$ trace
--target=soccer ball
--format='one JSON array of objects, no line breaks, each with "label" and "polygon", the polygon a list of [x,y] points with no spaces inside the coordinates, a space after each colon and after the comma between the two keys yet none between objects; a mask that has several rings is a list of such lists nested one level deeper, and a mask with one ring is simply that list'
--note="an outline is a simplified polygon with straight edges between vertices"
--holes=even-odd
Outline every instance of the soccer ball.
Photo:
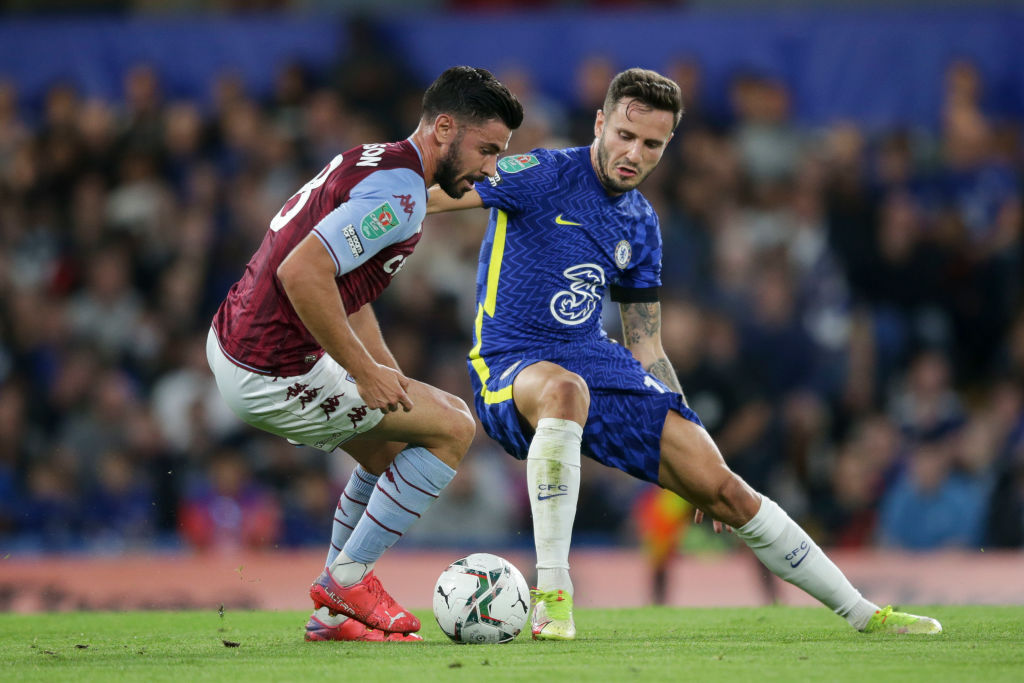
[{"label": "soccer ball", "polygon": [[510,642],[519,634],[526,622],[529,610],[529,589],[524,577],[516,567],[501,557],[486,553],[474,553],[453,563],[442,572],[436,584],[433,599],[433,611],[438,624],[443,632],[456,643],[491,644]]}]

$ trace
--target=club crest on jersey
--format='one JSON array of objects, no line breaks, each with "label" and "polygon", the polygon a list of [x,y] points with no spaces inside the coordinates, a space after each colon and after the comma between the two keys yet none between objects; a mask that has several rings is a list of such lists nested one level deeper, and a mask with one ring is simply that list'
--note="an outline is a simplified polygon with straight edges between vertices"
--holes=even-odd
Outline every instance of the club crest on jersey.
[{"label": "club crest on jersey", "polygon": [[540,163],[536,156],[528,154],[504,157],[497,162],[497,168],[506,173],[513,174],[537,165]]},{"label": "club crest on jersey", "polygon": [[367,239],[377,239],[398,226],[400,223],[395,211],[388,201],[384,203],[365,216],[361,221],[360,230]]},{"label": "club crest on jersey", "polygon": [[353,256],[358,258],[365,250],[353,225],[350,224],[342,229],[342,233],[346,240]]},{"label": "club crest on jersey", "polygon": [[630,243],[626,240],[620,240],[617,244],[614,251],[614,258],[616,265],[619,269],[624,269],[630,264],[632,252]]}]

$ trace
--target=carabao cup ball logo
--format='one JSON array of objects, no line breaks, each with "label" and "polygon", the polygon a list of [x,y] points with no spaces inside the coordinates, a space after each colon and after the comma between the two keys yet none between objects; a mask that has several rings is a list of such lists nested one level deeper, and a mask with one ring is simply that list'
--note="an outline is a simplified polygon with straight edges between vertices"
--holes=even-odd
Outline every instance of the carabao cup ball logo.
[{"label": "carabao cup ball logo", "polygon": [[388,202],[384,203],[362,218],[360,225],[360,230],[364,237],[368,239],[378,239],[386,233],[398,226],[400,223],[393,208]]},{"label": "carabao cup ball logo", "polygon": [[601,296],[597,289],[604,286],[606,280],[603,269],[597,264],[586,263],[573,266],[563,271],[563,275],[570,281],[569,289],[560,291],[553,296],[550,303],[550,312],[556,320],[567,325],[579,325],[589,319],[598,306]]}]

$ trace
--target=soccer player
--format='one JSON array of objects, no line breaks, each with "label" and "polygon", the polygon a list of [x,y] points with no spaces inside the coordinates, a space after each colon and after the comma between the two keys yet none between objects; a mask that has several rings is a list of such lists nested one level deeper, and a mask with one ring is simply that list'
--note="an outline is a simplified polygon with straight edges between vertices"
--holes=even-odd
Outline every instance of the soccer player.
[{"label": "soccer player", "polygon": [[451,480],[475,433],[475,423],[463,400],[404,376],[386,345],[370,304],[389,284],[420,239],[428,186],[435,184],[456,198],[496,171],[497,158],[522,120],[522,106],[487,70],[455,66],[441,74],[425,93],[421,121],[412,136],[400,142],[365,144],[338,155],[292,197],[273,218],[262,243],[216,313],[207,342],[208,360],[224,400],[243,420],[265,431],[329,452],[342,444],[359,463],[338,505],[328,563],[309,591],[317,608],[307,624],[306,640],[418,641],[419,620],[393,600],[372,572],[377,559],[418,519]]},{"label": "soccer player", "polygon": [[[663,258],[658,217],[637,188],[659,162],[683,111],[678,84],[650,70],[630,69],[615,76],[594,124],[595,139],[589,147],[540,150],[499,160],[497,175],[457,200],[430,189],[428,212],[484,206],[492,210],[480,255],[474,340],[468,359],[478,415],[487,432],[513,456],[526,461],[537,557],[537,587],[533,592],[532,633],[538,639],[573,640],[576,634],[568,556],[579,488],[581,452],[596,461],[671,490],[695,505],[697,522],[707,513],[717,530],[730,526],[772,572],[810,593],[861,631],[936,633],[942,629],[936,620],[880,608],[863,598],[809,536],[781,508],[730,471],[696,414],[687,406],[682,389],[661,345],[658,293]],[[601,326],[602,298],[606,288],[620,307],[624,346],[609,340]]]}]

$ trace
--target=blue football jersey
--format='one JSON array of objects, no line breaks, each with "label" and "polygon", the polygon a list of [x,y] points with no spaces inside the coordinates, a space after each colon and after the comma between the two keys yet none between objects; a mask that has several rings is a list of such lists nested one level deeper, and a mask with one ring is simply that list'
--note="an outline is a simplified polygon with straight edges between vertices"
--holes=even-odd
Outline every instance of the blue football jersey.
[{"label": "blue football jersey", "polygon": [[511,353],[561,355],[570,347],[604,339],[600,310],[604,293],[611,284],[626,288],[648,288],[660,286],[662,247],[658,218],[648,201],[636,189],[613,198],[606,193],[591,164],[589,146],[559,150],[537,149],[527,154],[505,157],[498,161],[498,176],[475,186],[485,205],[491,209],[487,232],[482,245],[476,285],[477,310],[471,359]]},{"label": "blue football jersey", "polygon": [[560,150],[541,149],[498,161],[498,177],[475,186],[485,205],[491,208],[490,222],[481,250],[476,290],[477,302],[473,347],[468,358],[476,411],[486,432],[516,458],[526,459],[532,434],[525,431],[511,391],[517,375],[536,361],[554,362],[585,379],[590,395],[590,407],[581,445],[583,455],[647,481],[659,482],[661,432],[670,409],[699,425],[699,417],[684,404],[683,397],[645,370],[626,347],[611,342],[603,332],[601,305],[607,287],[646,289],[660,286],[662,247],[658,218],[647,200],[636,190],[612,198],[605,192],[590,162],[589,147]]}]

